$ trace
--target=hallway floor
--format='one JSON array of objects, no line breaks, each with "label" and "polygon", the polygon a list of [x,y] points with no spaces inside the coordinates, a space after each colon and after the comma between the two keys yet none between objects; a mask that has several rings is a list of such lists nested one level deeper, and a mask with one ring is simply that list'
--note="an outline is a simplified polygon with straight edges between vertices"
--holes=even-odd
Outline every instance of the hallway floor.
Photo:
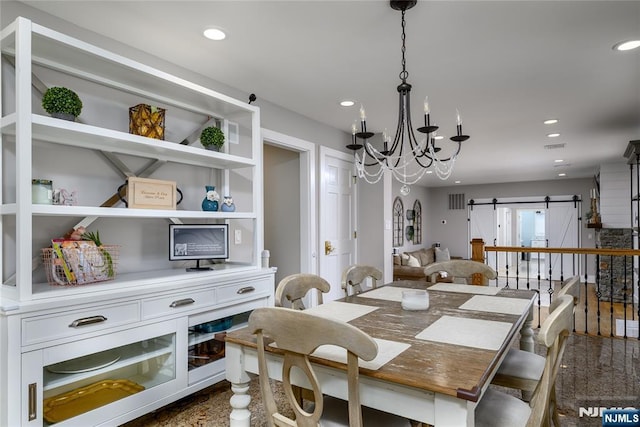
[{"label": "hallway floor", "polygon": [[559,406],[562,417],[562,426],[602,426],[601,417],[590,418],[584,412],[581,414],[580,408],[599,407],[634,407],[640,409],[640,340],[633,338],[624,339],[573,334],[569,340],[556,386]]}]

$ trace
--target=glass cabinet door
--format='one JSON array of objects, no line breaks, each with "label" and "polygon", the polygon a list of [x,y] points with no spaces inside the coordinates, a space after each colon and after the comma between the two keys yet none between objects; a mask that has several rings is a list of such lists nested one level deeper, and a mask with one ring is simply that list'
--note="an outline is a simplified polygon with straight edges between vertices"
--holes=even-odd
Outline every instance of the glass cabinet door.
[{"label": "glass cabinet door", "polygon": [[217,361],[223,359],[225,354],[225,345],[224,340],[226,333],[225,331],[232,325],[232,317],[201,323],[193,326],[189,328],[188,365],[188,371],[202,367]]},{"label": "glass cabinet door", "polygon": [[176,375],[176,333],[164,335],[142,340],[125,345],[48,365],[43,367],[43,418],[46,425],[60,422],[175,379]]},{"label": "glass cabinet door", "polygon": [[226,332],[246,325],[250,311],[219,318],[220,313],[206,313],[190,317],[188,333],[188,384],[193,384],[199,381],[213,379],[217,381],[224,379],[225,363],[225,341]]}]

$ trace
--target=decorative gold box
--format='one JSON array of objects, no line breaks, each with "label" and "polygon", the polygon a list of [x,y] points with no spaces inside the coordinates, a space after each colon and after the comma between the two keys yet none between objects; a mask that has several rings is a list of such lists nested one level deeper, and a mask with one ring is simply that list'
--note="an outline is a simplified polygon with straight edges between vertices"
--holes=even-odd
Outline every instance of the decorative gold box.
[{"label": "decorative gold box", "polygon": [[164,140],[165,122],[165,109],[155,107],[145,104],[140,104],[129,108],[129,133],[157,139]]}]

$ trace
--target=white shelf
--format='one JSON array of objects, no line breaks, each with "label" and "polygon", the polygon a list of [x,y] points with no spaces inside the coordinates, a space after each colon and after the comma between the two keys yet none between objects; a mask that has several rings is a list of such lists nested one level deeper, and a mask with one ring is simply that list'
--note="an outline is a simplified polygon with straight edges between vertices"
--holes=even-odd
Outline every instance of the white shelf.
[{"label": "white shelf", "polygon": [[155,288],[164,286],[175,288],[183,283],[187,284],[195,281],[209,278],[213,280],[228,275],[245,272],[256,271],[259,267],[249,264],[228,262],[212,265],[213,270],[202,272],[188,272],[183,268],[169,269],[130,273],[117,273],[116,277],[112,280],[74,286],[53,286],[46,283],[33,283],[33,295],[34,299],[59,297],[63,298],[78,294],[91,294],[106,293],[110,294],[119,290],[143,289],[151,287]]},{"label": "white shelf", "polygon": [[195,332],[189,331],[188,347],[190,347],[198,344],[216,339],[215,336],[219,334],[224,333],[228,331],[228,329],[225,329],[215,332],[206,333],[202,332]]},{"label": "white shelf", "polygon": [[[71,75],[135,94],[153,97],[161,102],[198,112],[207,112],[215,117],[229,117],[235,114],[258,111],[257,107],[141,63],[29,21],[21,19],[29,24],[32,36],[31,45],[33,63]],[[11,55],[16,51],[15,41],[13,37],[7,37],[3,42],[3,53]]]},{"label": "white shelf", "polygon": [[[33,114],[32,119],[32,139],[78,148],[98,150],[111,153],[139,156],[169,162],[185,164],[195,166],[230,169],[243,168],[255,166],[255,161],[252,159],[180,144],[131,134],[110,129]],[[16,128],[16,116],[14,113],[2,119],[2,129],[5,134],[15,136]]]},{"label": "white shelf", "polygon": [[68,374],[63,374],[48,372],[45,367],[43,386],[43,391],[54,389],[65,385],[70,384],[105,373],[116,371],[122,368],[165,356],[168,358],[173,354],[173,343],[169,342],[162,344],[157,340],[148,343],[145,349],[138,343],[121,348],[120,359],[112,364],[102,368],[85,372]]},{"label": "white shelf", "polygon": [[[83,206],[73,206],[53,205],[33,204],[31,213],[35,216],[54,216],[77,217],[91,216],[106,217],[135,218],[177,218],[200,219],[255,219],[257,215],[253,212],[220,212],[173,210],[139,209]],[[16,204],[7,204],[0,206],[0,214],[16,214]]]},{"label": "white shelf", "polygon": [[[255,219],[258,215],[253,212],[220,212],[173,210],[137,209],[102,207],[50,205],[43,205],[33,204],[31,213],[35,216],[54,216],[77,217],[91,216],[104,217],[137,218],[172,218],[195,219]],[[5,215],[16,214],[16,205],[12,203],[0,206],[0,214]]]}]

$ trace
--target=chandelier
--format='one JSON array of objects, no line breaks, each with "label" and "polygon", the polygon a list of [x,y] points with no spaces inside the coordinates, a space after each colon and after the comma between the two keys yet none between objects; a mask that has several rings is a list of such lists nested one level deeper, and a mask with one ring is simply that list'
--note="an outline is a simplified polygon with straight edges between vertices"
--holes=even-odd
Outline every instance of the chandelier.
[{"label": "chandelier", "polygon": [[400,191],[404,195],[409,194],[409,186],[419,181],[432,166],[439,179],[446,180],[451,174],[463,142],[470,138],[462,133],[462,121],[459,113],[456,109],[456,134],[449,139],[456,145],[445,150],[448,154],[439,154],[443,148],[436,146],[438,126],[431,122],[428,98],[424,102],[424,125],[415,129],[421,134],[420,141],[415,137],[411,121],[410,98],[411,85],[407,83],[408,73],[406,69],[405,48],[405,12],[416,4],[418,0],[390,0],[391,8],[402,11],[402,39],[402,70],[399,75],[401,83],[397,88],[399,95],[398,121],[393,141],[385,130],[382,134],[383,149],[378,151],[368,140],[375,134],[367,130],[365,107],[360,106],[360,122],[358,127],[357,120],[352,126],[352,136],[347,148],[354,151],[356,171],[359,178],[363,178],[369,183],[377,183],[386,171],[390,171],[395,179],[403,184]]}]

